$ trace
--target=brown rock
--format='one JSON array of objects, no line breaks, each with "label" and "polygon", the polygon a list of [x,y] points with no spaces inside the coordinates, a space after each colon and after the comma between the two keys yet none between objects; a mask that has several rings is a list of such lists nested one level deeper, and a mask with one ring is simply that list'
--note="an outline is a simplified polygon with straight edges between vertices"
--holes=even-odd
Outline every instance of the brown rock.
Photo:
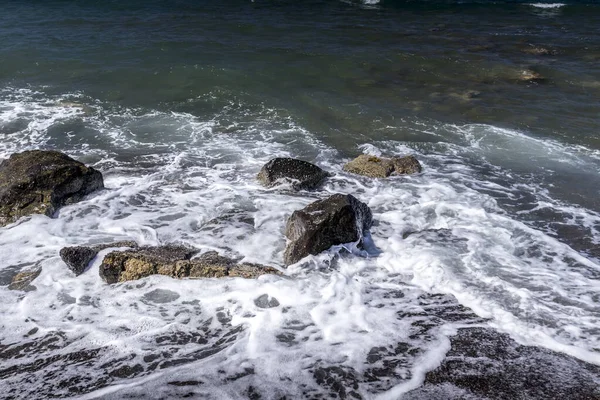
[{"label": "brown rock", "polygon": [[422,171],[422,167],[418,160],[413,156],[407,156],[403,157],[393,157],[391,160],[394,166],[394,175],[419,173]]},{"label": "brown rock", "polygon": [[185,246],[169,245],[154,247],[144,247],[134,250],[110,252],[104,259],[100,269],[100,275],[105,282],[112,283],[134,280],[155,274],[166,275],[175,278],[211,278],[234,277],[255,278],[264,274],[281,274],[276,269],[256,264],[239,264],[234,260],[220,255],[214,251],[207,252],[193,259],[190,258],[198,251]]},{"label": "brown rock", "polygon": [[394,169],[394,166],[391,160],[363,154],[348,163],[343,167],[344,171],[357,174],[375,178],[384,178],[390,176]]},{"label": "brown rock", "polygon": [[35,286],[32,286],[29,284],[39,276],[41,272],[41,268],[36,268],[36,269],[24,271],[19,272],[18,274],[14,276],[8,288],[12,290],[31,291],[36,289]]},{"label": "brown rock", "polygon": [[343,169],[348,172],[375,178],[384,178],[391,175],[410,174],[421,172],[422,168],[419,162],[414,156],[394,157],[390,159],[367,155],[361,155],[356,158],[345,165]]}]

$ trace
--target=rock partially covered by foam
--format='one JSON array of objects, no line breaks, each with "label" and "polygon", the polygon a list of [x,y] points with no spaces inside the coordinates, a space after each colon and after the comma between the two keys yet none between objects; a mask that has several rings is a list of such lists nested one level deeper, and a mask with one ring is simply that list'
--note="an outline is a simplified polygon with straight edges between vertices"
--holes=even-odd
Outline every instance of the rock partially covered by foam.
[{"label": "rock partially covered by foam", "polygon": [[143,247],[132,250],[111,252],[104,259],[100,267],[100,277],[109,284],[134,280],[157,274],[170,276],[174,278],[215,278],[232,277],[255,278],[264,274],[281,274],[277,269],[257,264],[245,263],[238,263],[234,260],[220,255],[214,251],[207,252],[196,258],[192,259],[198,250],[185,246],[171,245],[152,247]]},{"label": "rock partially covered by foam", "polygon": [[284,261],[286,265],[294,264],[308,255],[315,255],[335,245],[360,241],[364,234],[372,225],[372,213],[368,206],[351,195],[336,194],[326,199],[317,201],[300,210],[294,211],[287,223],[285,235],[289,240],[284,256]]},{"label": "rock partially covered by foam", "polygon": [[363,154],[346,164],[343,168],[345,171],[356,174],[376,178],[385,178],[391,175],[410,174],[421,172],[422,168],[418,160],[413,156],[386,158]]},{"label": "rock partially covered by foam", "polygon": [[60,250],[60,256],[70,270],[74,272],[76,276],[81,275],[85,270],[90,262],[95,258],[99,251],[110,248],[127,247],[137,247],[137,243],[132,241],[119,241],[121,242],[116,242],[91,246],[76,246],[66,247]]},{"label": "rock partially covered by foam", "polygon": [[35,150],[14,154],[0,164],[0,226],[15,222],[21,217],[33,214],[42,214],[50,216],[62,206],[80,201],[84,196],[104,187],[102,174],[98,171],[79,162],[60,152]]},{"label": "rock partially covered by foam", "polygon": [[484,328],[461,328],[451,339],[451,348],[443,362],[434,370],[427,373],[423,386],[406,394],[403,398],[414,400],[459,398],[464,399],[578,399],[583,400],[600,398],[600,388],[598,384],[600,373],[600,366],[589,364],[567,355],[550,351],[544,348],[520,345],[507,335]]},{"label": "rock partially covered by foam", "polygon": [[34,269],[22,271],[15,275],[12,280],[8,288],[11,290],[29,291],[36,290],[35,286],[29,285],[41,274],[41,268],[36,268]]},{"label": "rock partially covered by foam", "polygon": [[290,183],[295,190],[308,189],[313,189],[319,186],[329,174],[317,166],[306,161],[290,158],[276,158],[271,160],[263,166],[257,177],[260,183],[267,187],[271,187],[281,183]]}]

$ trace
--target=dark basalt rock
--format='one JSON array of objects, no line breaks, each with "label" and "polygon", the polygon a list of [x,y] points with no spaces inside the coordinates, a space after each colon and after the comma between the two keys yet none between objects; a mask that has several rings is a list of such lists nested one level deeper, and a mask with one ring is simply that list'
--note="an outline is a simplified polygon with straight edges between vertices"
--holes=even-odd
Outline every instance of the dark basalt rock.
[{"label": "dark basalt rock", "polygon": [[351,195],[336,194],[328,198],[311,203],[303,209],[295,211],[288,220],[285,234],[289,241],[284,254],[284,261],[287,266],[294,263],[309,255],[315,255],[335,245],[354,242],[362,239],[363,235],[372,225],[372,213],[368,206]]},{"label": "dark basalt rock", "polygon": [[0,164],[0,227],[16,221],[21,217],[33,214],[42,214],[50,216],[62,206],[80,201],[86,195],[104,187],[102,173],[77,161],[60,152],[35,150],[14,154]]},{"label": "dark basalt rock", "polygon": [[262,308],[274,308],[279,306],[280,305],[279,301],[275,298],[271,297],[267,294],[263,294],[254,300],[254,303],[257,307]]},{"label": "dark basalt rock", "polygon": [[255,278],[264,274],[281,274],[277,269],[256,264],[238,263],[234,260],[220,255],[214,251],[207,252],[192,260],[192,257],[199,251],[185,246],[173,245],[153,247],[143,247],[133,250],[111,252],[104,259],[100,267],[100,277],[109,284],[134,280],[157,274],[170,276],[174,278],[213,278],[232,277]]},{"label": "dark basalt rock", "polygon": [[76,276],[81,275],[85,270],[90,261],[97,255],[98,251],[97,251],[90,247],[82,246],[75,246],[73,247],[66,247],[60,250],[59,254],[61,258],[65,263],[70,270],[74,272]]},{"label": "dark basalt rock", "polygon": [[263,166],[257,177],[258,181],[266,187],[272,187],[282,182],[290,182],[295,190],[308,189],[313,189],[319,186],[322,182],[329,174],[317,166],[306,161],[290,158],[276,158],[271,160]]},{"label": "dark basalt rock", "polygon": [[97,245],[93,246],[78,246],[66,247],[60,250],[60,256],[70,270],[74,272],[76,276],[81,275],[85,270],[90,262],[95,258],[99,251],[113,247],[115,248],[120,247],[137,247],[137,243],[132,241],[123,241]]},{"label": "dark basalt rock", "polygon": [[451,347],[440,367],[426,374],[424,386],[406,394],[406,398],[411,400],[436,398],[453,399],[566,399],[583,400],[600,399],[600,366],[589,364],[567,355],[536,347],[519,345],[507,335],[483,328],[462,328],[451,340]]},{"label": "dark basalt rock", "polygon": [[410,174],[421,172],[422,168],[419,162],[414,156],[396,157],[389,159],[363,154],[343,166],[344,171],[374,178],[385,178],[391,175]]},{"label": "dark basalt rock", "polygon": [[35,286],[30,285],[32,281],[38,277],[41,272],[41,268],[35,268],[37,269],[22,271],[14,276],[8,288],[11,290],[15,290],[28,291],[36,290]]}]

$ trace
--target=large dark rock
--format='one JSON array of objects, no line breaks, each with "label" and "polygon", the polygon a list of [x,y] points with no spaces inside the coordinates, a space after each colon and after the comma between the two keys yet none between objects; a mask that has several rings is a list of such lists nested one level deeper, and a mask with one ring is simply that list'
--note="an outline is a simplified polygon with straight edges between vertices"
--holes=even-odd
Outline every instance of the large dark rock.
[{"label": "large dark rock", "polygon": [[33,214],[43,214],[50,216],[62,206],[79,201],[88,194],[96,190],[104,187],[102,173],[77,161],[60,152],[35,150],[14,154],[0,164],[0,226],[15,222],[21,217]]},{"label": "large dark rock", "polygon": [[261,265],[246,263],[238,263],[234,260],[220,255],[216,252],[212,251],[203,254],[196,258],[191,259],[198,251],[189,247],[176,245],[168,245],[155,247],[143,247],[133,250],[111,252],[104,259],[100,267],[100,275],[106,283],[114,283],[134,280],[156,274],[165,275],[175,278],[213,278],[232,277],[255,278],[264,274],[281,274],[276,269]]},{"label": "large dark rock", "polygon": [[376,178],[385,178],[391,175],[410,174],[421,172],[422,168],[419,162],[414,156],[394,157],[390,159],[369,155],[363,154],[344,165],[344,171],[360,175]]},{"label": "large dark rock", "polygon": [[271,160],[263,166],[257,177],[257,178],[264,186],[271,187],[282,182],[289,182],[295,190],[308,189],[313,189],[320,185],[324,179],[330,175],[319,167],[306,161],[290,158],[276,158]]},{"label": "large dark rock", "polygon": [[285,235],[289,240],[284,256],[284,261],[286,265],[294,264],[308,255],[315,255],[335,245],[360,241],[363,235],[372,225],[372,213],[368,206],[351,195],[336,194],[326,199],[317,201],[300,210],[294,211],[287,223]]},{"label": "large dark rock", "polygon": [[405,395],[406,399],[416,400],[433,399],[563,399],[585,400],[600,399],[600,366],[588,364],[573,357],[536,347],[519,345],[507,335],[485,328],[462,328],[451,339],[451,348],[440,366],[426,375],[423,386]]},{"label": "large dark rock", "polygon": [[99,251],[109,248],[126,247],[137,247],[137,243],[132,241],[122,241],[120,242],[116,242],[91,246],[78,246],[66,247],[60,250],[60,256],[70,270],[74,272],[76,276],[81,275],[85,270],[90,262],[95,258]]}]

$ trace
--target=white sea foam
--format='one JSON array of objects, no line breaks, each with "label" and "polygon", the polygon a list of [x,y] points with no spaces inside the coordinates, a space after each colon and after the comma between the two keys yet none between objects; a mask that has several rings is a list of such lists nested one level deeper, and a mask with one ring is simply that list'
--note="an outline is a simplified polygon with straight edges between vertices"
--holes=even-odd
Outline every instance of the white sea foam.
[{"label": "white sea foam", "polygon": [[[38,215],[0,229],[1,272],[16,270],[15,266],[42,266],[42,273],[33,283],[38,290],[23,294],[0,287],[1,343],[19,343],[36,327],[30,338],[57,337],[56,349],[28,353],[6,363],[16,368],[46,355],[62,357],[84,350],[103,348],[85,367],[76,363],[48,364],[56,384],[85,375],[110,377],[107,372],[139,365],[143,373],[132,381],[115,380],[115,386],[93,392],[85,397],[119,398],[125,393],[168,397],[174,381],[202,381],[194,390],[211,398],[232,397],[250,385],[263,394],[296,396],[328,390],[326,377],[332,374],[352,388],[354,377],[391,364],[383,381],[357,384],[356,392],[366,397],[393,398],[421,384],[425,372],[439,364],[449,346],[448,335],[463,324],[487,324],[509,333],[523,343],[541,345],[600,365],[599,268],[599,264],[500,206],[500,201],[530,194],[536,206],[567,214],[575,221],[597,227],[598,215],[586,209],[554,200],[541,186],[522,186],[515,171],[507,170],[495,154],[521,152],[521,157],[535,157],[543,164],[595,165],[595,152],[536,139],[520,133],[479,125],[443,128],[457,136],[439,152],[395,142],[363,144],[362,150],[374,154],[417,152],[425,167],[423,174],[380,180],[365,179],[342,172],[344,157],[274,110],[227,108],[205,121],[185,113],[97,108],[86,111],[34,93],[19,93],[2,104],[3,122],[22,116],[27,122],[0,145],[1,154],[34,147],[56,147],[94,162],[105,174],[106,189],[62,209],[54,219]],[[109,286],[102,283],[97,271],[105,249],[82,276],[74,277],[57,255],[62,246],[130,239],[149,245],[178,242],[281,268],[285,219],[295,210],[317,199],[336,192],[351,193],[371,206],[376,223],[371,235],[376,251],[366,253],[352,245],[336,247],[286,270],[286,277],[264,276],[256,280],[175,280],[157,275],[137,282]],[[297,193],[260,187],[254,179],[261,165],[274,156],[294,156],[311,160],[337,175],[329,180],[320,192]],[[25,386],[20,373],[4,377],[4,385],[25,395],[40,392],[48,382],[38,370],[35,381]],[[452,295],[480,316],[466,312],[457,320],[443,319],[444,310],[457,304],[449,296],[435,297],[437,292]],[[56,125],[79,120],[87,128],[58,143]],[[264,309],[255,300],[266,294],[280,305]],[[237,115],[235,128],[220,122]],[[489,168],[488,176],[480,177],[479,167]],[[55,393],[68,396],[66,389],[55,388]],[[400,342],[408,350],[394,353]],[[90,146],[89,131],[98,132]],[[467,158],[478,153],[477,164]]]},{"label": "white sea foam", "polygon": [[567,4],[561,3],[529,3],[530,6],[538,8],[548,9],[552,9],[564,7]]}]

